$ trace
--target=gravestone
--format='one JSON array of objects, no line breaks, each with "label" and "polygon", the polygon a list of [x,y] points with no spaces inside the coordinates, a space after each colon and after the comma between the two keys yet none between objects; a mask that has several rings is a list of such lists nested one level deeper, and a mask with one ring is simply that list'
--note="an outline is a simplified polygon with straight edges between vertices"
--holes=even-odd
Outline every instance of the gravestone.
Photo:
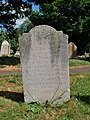
[{"label": "gravestone", "polygon": [[19,57],[20,56],[20,52],[19,51],[15,51],[17,52],[14,54],[14,56]]},{"label": "gravestone", "polygon": [[4,40],[2,43],[1,48],[1,56],[9,56],[10,54],[10,45],[8,41]]},{"label": "gravestone", "polygon": [[20,51],[18,47],[17,50],[15,54],[14,55],[14,56],[19,57],[20,55]]},{"label": "gravestone", "polygon": [[68,45],[68,57],[71,58],[76,58],[77,54],[77,46],[72,42],[71,41]]},{"label": "gravestone", "polygon": [[68,59],[68,36],[62,33],[64,32],[60,31],[57,31],[53,28],[49,26],[45,25],[40,25],[31,29],[29,33],[24,33],[22,37],[19,39],[20,51],[20,56],[22,68],[23,85],[24,89],[24,98],[25,102],[33,102],[37,101],[41,103],[50,102],[54,104],[61,104],[66,101],[69,100],[70,96],[69,76]]}]

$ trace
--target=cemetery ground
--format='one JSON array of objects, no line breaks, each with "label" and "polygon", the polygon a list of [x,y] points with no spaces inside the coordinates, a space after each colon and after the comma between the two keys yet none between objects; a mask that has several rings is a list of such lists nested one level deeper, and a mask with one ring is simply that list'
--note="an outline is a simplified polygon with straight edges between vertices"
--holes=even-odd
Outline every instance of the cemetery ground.
[{"label": "cemetery ground", "polygon": [[[20,74],[14,75],[10,75],[6,74],[4,75],[0,75],[0,119],[3,120],[90,120],[90,72],[88,73],[82,73],[74,74],[70,74],[70,93],[71,97],[70,100],[62,105],[60,105],[56,106],[49,103],[44,104],[34,103],[29,104],[24,102],[23,97],[22,79]],[[8,58],[10,60],[6,60],[6,65],[4,60],[3,58],[2,63],[0,67],[6,67],[7,65],[15,67],[20,67],[20,63],[19,58],[13,59],[10,61],[11,57],[10,59]],[[78,60],[73,60],[75,59],[71,60],[70,61],[70,66],[77,66],[86,65],[90,65],[90,62]],[[75,63],[77,64],[74,64]]]},{"label": "cemetery ground", "polygon": [[24,103],[23,99],[23,95],[22,82],[21,75],[1,75],[0,78],[0,119],[3,120],[90,120],[90,73],[82,73],[80,74],[76,74],[70,75],[70,82],[71,96],[70,100],[62,105],[60,105],[56,106],[49,103],[45,104],[45,105],[37,103],[33,103],[29,104],[28,103]]}]

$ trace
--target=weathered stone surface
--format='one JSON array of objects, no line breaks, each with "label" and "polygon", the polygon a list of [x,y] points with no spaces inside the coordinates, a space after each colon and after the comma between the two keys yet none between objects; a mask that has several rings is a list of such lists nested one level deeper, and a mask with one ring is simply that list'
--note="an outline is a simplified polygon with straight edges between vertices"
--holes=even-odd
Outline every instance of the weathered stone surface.
[{"label": "weathered stone surface", "polygon": [[71,58],[76,58],[77,54],[77,46],[72,42],[71,41],[68,45],[68,57]]},{"label": "weathered stone surface", "polygon": [[25,102],[32,102],[37,101],[41,103],[50,102],[54,103],[55,104],[62,103],[70,98],[69,78],[68,57],[68,36],[62,33],[64,32],[60,31],[57,31],[53,28],[49,26],[45,25],[40,25],[31,29],[29,33],[25,33],[19,40],[20,48],[20,55],[22,67],[23,86],[24,88],[24,96]]},{"label": "weathered stone surface", "polygon": [[10,54],[10,45],[8,41],[4,40],[2,43],[1,48],[1,56],[9,56]]}]

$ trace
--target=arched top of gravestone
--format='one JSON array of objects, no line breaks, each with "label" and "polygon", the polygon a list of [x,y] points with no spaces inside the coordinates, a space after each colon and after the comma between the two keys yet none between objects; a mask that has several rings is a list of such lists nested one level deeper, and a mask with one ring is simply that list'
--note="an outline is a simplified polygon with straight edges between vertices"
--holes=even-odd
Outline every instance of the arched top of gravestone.
[{"label": "arched top of gravestone", "polygon": [[78,47],[72,42],[71,42],[67,45],[70,46],[74,46],[76,48]]},{"label": "arched top of gravestone", "polygon": [[[48,36],[50,32],[51,33],[54,32],[58,32],[62,34],[63,34],[63,31],[58,31],[54,28],[48,25],[39,25],[34,27],[28,32],[31,33],[33,32],[35,34],[37,32],[39,37],[40,36],[42,35],[43,36],[47,35]],[[29,33],[23,33],[23,35],[27,35]],[[69,36],[65,34],[67,37]],[[47,34],[47,33],[48,33],[48,34]]]},{"label": "arched top of gravestone", "polygon": [[[33,42],[39,42],[36,44],[40,44],[40,45],[44,43],[46,41],[48,41],[49,42],[52,54],[56,54],[52,52],[54,52],[54,50],[52,48],[53,45],[53,48],[57,50],[57,49],[60,48],[61,44],[60,46],[61,42],[63,44],[68,43],[68,35],[64,34],[63,31],[58,31],[52,27],[47,25],[38,25],[40,26],[36,26],[32,28],[29,32],[30,33],[24,33],[21,37],[20,35],[19,41],[20,45],[25,53],[27,53],[25,52],[29,53],[31,49],[30,50],[26,48],[29,48],[27,47],[31,48]],[[58,52],[60,51],[57,51],[57,56],[58,54]],[[28,59],[28,55],[26,58]],[[24,46],[26,47],[23,47]]]},{"label": "arched top of gravestone", "polygon": [[[40,40],[44,38],[45,38],[53,36],[56,38],[56,36],[60,35],[66,39],[63,39],[67,41],[68,37],[68,35],[64,34],[63,31],[58,31],[54,28],[48,25],[38,25],[40,26],[36,26],[32,28],[29,32],[30,33],[24,33],[23,36],[20,37],[21,41],[23,37],[24,39],[25,37],[24,42],[27,41],[28,41],[29,37],[32,37],[34,41],[34,38],[37,38]],[[39,39],[39,38],[40,38],[41,39]]]},{"label": "arched top of gravestone", "polygon": [[70,42],[69,45],[76,45],[72,42]]},{"label": "arched top of gravestone", "polygon": [[38,25],[40,26],[36,26],[32,28],[29,32],[30,33],[36,34],[36,36],[41,38],[43,36],[44,37],[48,37],[50,34],[58,32],[62,34],[63,34],[63,31],[58,31],[54,28],[48,25]]},{"label": "arched top of gravestone", "polygon": [[9,46],[9,42],[6,40],[5,39],[2,43],[2,46]]},{"label": "arched top of gravestone", "polygon": [[[50,29],[56,32],[56,29],[48,25],[39,25],[34,27],[29,31],[31,31],[41,29],[47,29],[47,27],[49,31]],[[62,31],[61,30],[61,32],[62,32]]]}]

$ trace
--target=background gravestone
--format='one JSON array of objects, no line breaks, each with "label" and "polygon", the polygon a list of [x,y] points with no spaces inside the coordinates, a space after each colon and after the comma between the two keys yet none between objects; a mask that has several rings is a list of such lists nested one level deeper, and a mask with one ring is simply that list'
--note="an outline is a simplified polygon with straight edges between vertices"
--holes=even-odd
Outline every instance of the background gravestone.
[{"label": "background gravestone", "polygon": [[71,41],[68,45],[68,57],[71,58],[76,58],[77,54],[77,46],[72,42]]},{"label": "background gravestone", "polygon": [[25,33],[20,39],[19,42],[20,46],[20,50],[22,70],[23,83],[24,91],[24,96],[25,102],[32,102],[37,101],[41,103],[50,102],[54,103],[55,104],[62,103],[70,98],[69,78],[68,59],[68,36],[62,33],[64,32],[60,31],[57,31],[53,28],[49,26],[45,25],[39,25],[41,26],[37,26],[31,29],[29,33]]},{"label": "background gravestone", "polygon": [[8,41],[4,40],[2,43],[1,48],[1,56],[9,56],[10,54],[10,45]]},{"label": "background gravestone", "polygon": [[20,51],[18,47],[17,50],[15,54],[14,55],[14,56],[19,57],[20,57]]}]

